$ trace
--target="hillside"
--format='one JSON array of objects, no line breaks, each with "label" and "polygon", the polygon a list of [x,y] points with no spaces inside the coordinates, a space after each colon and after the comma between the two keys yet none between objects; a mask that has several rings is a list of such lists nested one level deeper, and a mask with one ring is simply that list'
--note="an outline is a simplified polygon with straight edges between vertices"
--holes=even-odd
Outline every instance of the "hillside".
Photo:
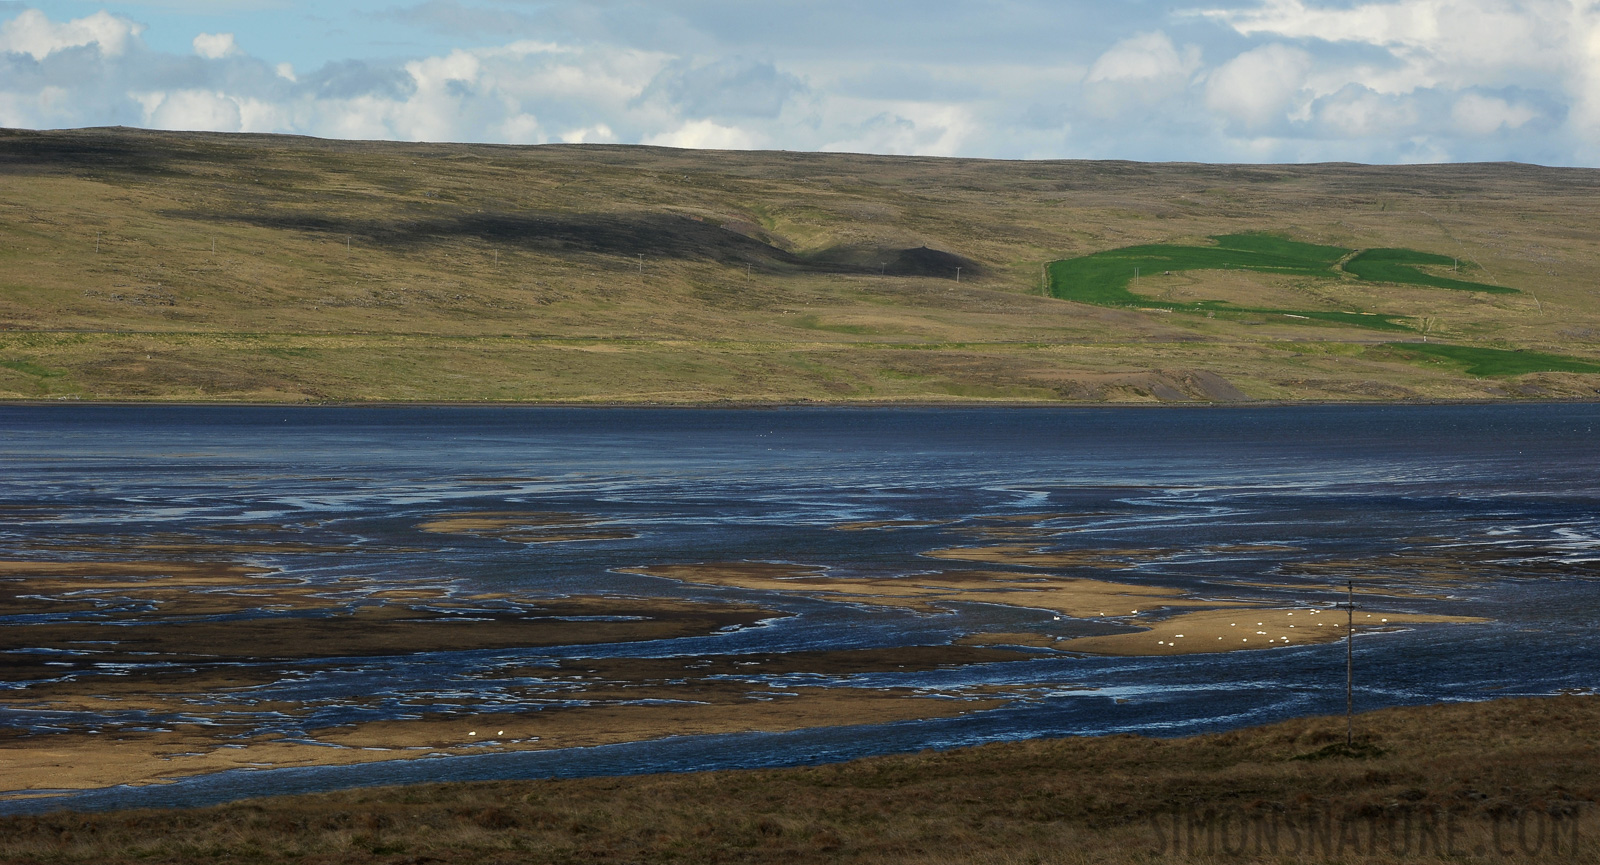
[{"label": "hillside", "polygon": [[[1596,397],[1600,364],[1600,171],[1505,164],[1433,166],[1223,166],[1105,162],[1015,162],[774,152],[704,152],[617,146],[508,146],[340,142],[288,137],[94,130],[0,134],[0,399],[479,400],[594,402],[1377,400]],[[1135,246],[1206,247],[1222,237],[1258,234],[1341,251],[1342,269],[1139,269],[1088,300],[1049,275],[1076,271],[1046,264]]]}]

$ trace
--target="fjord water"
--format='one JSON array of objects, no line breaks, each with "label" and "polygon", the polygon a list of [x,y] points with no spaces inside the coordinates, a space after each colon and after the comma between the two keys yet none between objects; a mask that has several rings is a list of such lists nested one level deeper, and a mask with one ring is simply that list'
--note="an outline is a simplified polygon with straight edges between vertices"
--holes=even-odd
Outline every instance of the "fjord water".
[{"label": "fjord water", "polygon": [[[833,577],[891,576],[951,567],[924,554],[969,542],[974,521],[1016,517],[1058,549],[1156,551],[1112,572],[1057,567],[1050,572],[1185,589],[1203,597],[1324,605],[1340,602],[1346,576],[1413,589],[1369,601],[1385,610],[1486,617],[1490,623],[1416,626],[1356,639],[1357,708],[1592,690],[1600,681],[1600,602],[1593,588],[1600,573],[1600,405],[1505,404],[1473,406],[1352,406],[1189,408],[801,408],[783,409],[130,407],[126,405],[0,408],[0,505],[50,514],[48,519],[2,520],[5,559],[80,558],[60,538],[153,536],[231,524],[284,526],[330,553],[278,557],[260,550],[235,558],[326,587],[352,575],[404,584],[431,582],[538,596],[603,595],[745,601],[794,615],[709,636],[629,643],[346,659],[336,671],[283,682],[263,693],[317,706],[302,728],[468,703],[516,712],[503,695],[480,693],[462,671],[570,657],[641,657],[945,644],[970,633],[1030,632],[1069,637],[1106,624],[1065,621],[1045,610],[954,602],[938,613],[788,593],[680,583],[621,570],[703,562],[788,562],[826,567]],[[100,790],[61,799],[0,802],[0,812],[199,803],[368,784],[787,765],[1027,737],[1125,732],[1180,735],[1344,710],[1342,644],[1164,657],[1099,657],[1073,653],[1069,638],[1023,662],[853,676],[851,685],[948,690],[1006,685],[1015,698],[998,708],[945,719],[771,733],[689,737],[589,748],[218,774],[162,786]],[[417,525],[440,514],[510,510],[568,512],[627,529],[634,536],[548,544],[419,532]],[[93,722],[81,712],[13,705],[0,711],[3,724],[41,734]],[[904,520],[891,531],[839,531],[841,525]],[[0,625],[22,627],[42,619],[0,611]],[[182,720],[149,714],[150,727]]]}]

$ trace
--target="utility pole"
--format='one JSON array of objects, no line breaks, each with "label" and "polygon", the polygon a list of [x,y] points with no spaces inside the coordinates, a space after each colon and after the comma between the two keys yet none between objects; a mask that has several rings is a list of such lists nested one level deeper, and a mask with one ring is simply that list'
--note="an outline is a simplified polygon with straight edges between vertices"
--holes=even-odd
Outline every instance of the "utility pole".
[{"label": "utility pole", "polygon": [[643,265],[643,257],[642,253],[638,255],[638,272],[642,283]]},{"label": "utility pole", "polygon": [[1347,654],[1347,747],[1353,747],[1353,612],[1354,608],[1353,593],[1353,580],[1347,580],[1347,632],[1346,636]]},{"label": "utility pole", "polygon": [[957,266],[956,271],[956,280],[959,284],[961,280],[960,277],[962,268]]},{"label": "utility pole", "polygon": [[351,253],[351,236],[347,235],[347,254]]},{"label": "utility pole", "polygon": [[216,244],[215,239],[213,236],[211,246],[211,251],[214,256],[216,249]]}]

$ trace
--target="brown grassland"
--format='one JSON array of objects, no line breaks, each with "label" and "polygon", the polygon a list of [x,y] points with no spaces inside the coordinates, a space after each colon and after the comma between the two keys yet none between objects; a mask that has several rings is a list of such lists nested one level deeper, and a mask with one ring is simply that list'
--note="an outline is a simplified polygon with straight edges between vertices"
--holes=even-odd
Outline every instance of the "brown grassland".
[{"label": "brown grassland", "polygon": [[[288,137],[94,130],[0,134],[0,399],[331,401],[495,401],[694,404],[724,402],[1095,402],[1595,398],[1600,375],[1564,372],[1472,376],[1460,362],[1396,351],[1385,343],[1428,338],[1469,347],[1533,350],[1600,360],[1600,226],[1594,219],[1600,171],[1505,164],[1386,167],[1348,165],[1244,166],[1065,161],[1019,162],[769,152],[715,153],[623,146],[508,146],[340,142]],[[1256,231],[1349,248],[1402,247],[1457,257],[1481,279],[1521,290],[1505,295],[1235,273],[1145,274],[1131,289],[1156,300],[1222,299],[1277,308],[1371,310],[1399,314],[1413,331],[1380,331],[1265,314],[1226,317],[1088,306],[1042,296],[1045,262],[1140,243],[1201,243],[1219,233]]]},{"label": "brown grassland", "polygon": [[1565,696],[1384,710],[1356,716],[1357,747],[1345,750],[1343,717],[1297,719],[1257,728],[1171,740],[1124,736],[1027,741],[805,768],[565,780],[531,780],[369,789],[249,801],[195,810],[88,813],[0,818],[0,861],[11,863],[399,863],[698,862],[1019,863],[1537,861],[1600,862],[1600,748],[1592,734],[1600,720],[1600,698]]}]

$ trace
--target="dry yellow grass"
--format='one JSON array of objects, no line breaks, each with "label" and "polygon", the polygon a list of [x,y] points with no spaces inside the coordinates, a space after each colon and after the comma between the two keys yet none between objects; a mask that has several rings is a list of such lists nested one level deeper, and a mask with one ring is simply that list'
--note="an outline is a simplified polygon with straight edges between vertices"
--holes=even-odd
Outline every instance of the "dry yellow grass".
[{"label": "dry yellow grass", "polygon": [[[1043,262],[1143,242],[1197,242],[1221,232],[1270,231],[1350,248],[1400,246],[1459,257],[1522,295],[1262,282],[1239,286],[1240,298],[1297,299],[1299,308],[1380,306],[1453,343],[1600,357],[1600,232],[1591,221],[1600,171],[1512,166],[1227,166],[954,160],[825,154],[711,153],[632,147],[373,144],[276,137],[90,130],[0,133],[0,398],[283,401],[452,400],[574,402],[861,401],[976,402],[1593,398],[1600,376],[1554,372],[1480,381],[1449,364],[1420,364],[1371,347],[1396,335],[1271,316],[1241,321],[1082,306],[1040,296]],[[1154,298],[1191,277],[1210,293],[1216,274],[1140,280]]]}]

